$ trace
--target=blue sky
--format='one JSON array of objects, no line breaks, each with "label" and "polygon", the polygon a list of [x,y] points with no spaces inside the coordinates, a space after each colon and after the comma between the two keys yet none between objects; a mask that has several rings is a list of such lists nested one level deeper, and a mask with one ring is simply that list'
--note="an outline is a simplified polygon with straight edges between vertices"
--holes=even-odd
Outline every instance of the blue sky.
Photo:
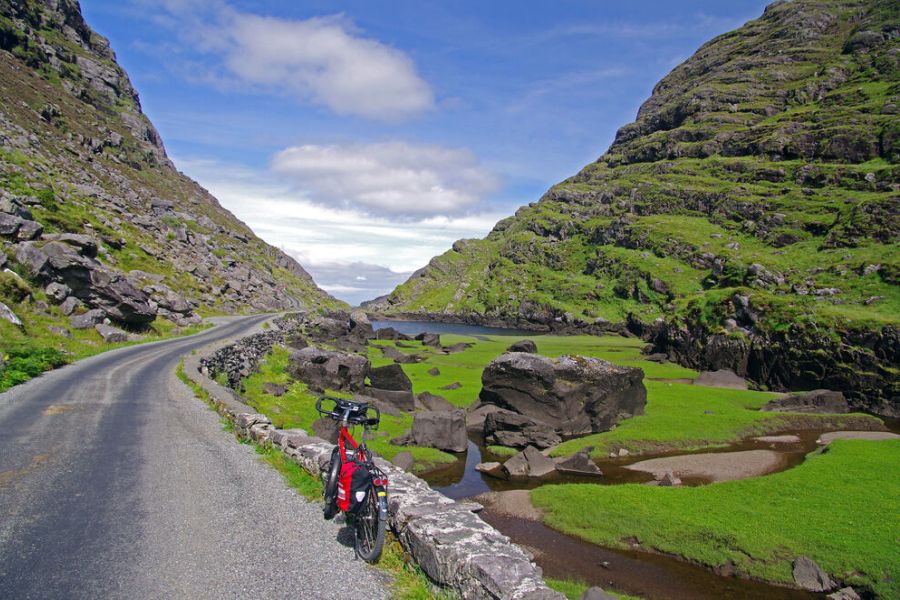
[{"label": "blue sky", "polygon": [[632,119],[656,82],[706,41],[760,15],[766,3],[758,0],[673,1],[669,0],[516,2],[358,1],[354,2],[201,0],[81,0],[84,15],[96,30],[107,37],[141,97],[143,108],[159,130],[177,167],[214,193],[224,206],[250,225],[262,238],[294,255],[327,291],[352,303],[383,294],[461,237],[483,237],[497,221],[602,155],[618,128]]}]

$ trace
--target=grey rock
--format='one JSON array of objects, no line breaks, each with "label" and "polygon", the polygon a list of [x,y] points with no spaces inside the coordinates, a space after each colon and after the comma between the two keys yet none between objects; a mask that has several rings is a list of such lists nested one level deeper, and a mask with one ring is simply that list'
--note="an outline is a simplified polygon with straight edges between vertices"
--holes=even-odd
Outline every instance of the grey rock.
[{"label": "grey rock", "polygon": [[456,409],[451,403],[444,398],[426,391],[419,394],[416,398],[417,404],[423,408],[430,411],[448,411]]},{"label": "grey rock", "polygon": [[588,588],[580,597],[580,600],[615,600],[615,597],[608,594],[601,588],[596,586]]},{"label": "grey rock", "polygon": [[43,226],[37,222],[29,220],[23,220],[19,226],[16,236],[19,241],[30,241],[41,237],[43,230]]},{"label": "grey rock", "polygon": [[68,329],[58,326],[50,325],[52,326],[48,326],[48,330],[51,334],[70,339],[72,338],[72,334]]},{"label": "grey rock", "polygon": [[78,309],[83,306],[82,302],[73,296],[69,296],[60,304],[60,308],[63,313],[67,316],[69,316]]},{"label": "grey rock", "polygon": [[556,466],[554,462],[545,456],[536,448],[529,446],[524,450],[513,456],[504,463],[503,467],[508,474],[512,477],[542,477],[555,472]]},{"label": "grey rock", "polygon": [[556,466],[557,470],[563,473],[591,475],[601,476],[602,472],[595,462],[591,458],[590,453],[593,447],[587,447],[567,458],[556,462]]},{"label": "grey rock", "polygon": [[312,426],[315,435],[323,439],[331,444],[336,444],[339,436],[339,424],[331,418],[324,417],[315,421]]},{"label": "grey rock", "polygon": [[830,600],[861,600],[860,596],[856,592],[853,588],[848,586],[840,589],[833,593],[828,595],[827,598]]},{"label": "grey rock", "polygon": [[19,328],[24,330],[24,325],[17,315],[13,311],[9,306],[2,302],[0,302],[0,318],[6,321]]},{"label": "grey rock", "polygon": [[847,401],[842,392],[821,389],[802,393],[788,395],[771,401],[761,408],[762,411],[779,411],[809,413],[846,413],[850,410]]},{"label": "grey rock", "polygon": [[520,340],[514,343],[507,348],[507,352],[516,352],[533,353],[537,353],[537,348],[536,344],[532,340],[524,339],[525,340]]},{"label": "grey rock", "polygon": [[49,300],[54,304],[60,304],[68,297],[71,292],[70,288],[64,284],[56,282],[52,282],[45,287],[45,292]]},{"label": "grey rock", "polygon": [[74,315],[70,316],[70,324],[73,329],[89,329],[103,322],[106,317],[106,313],[99,309],[92,309],[82,314]]},{"label": "grey rock", "polygon": [[367,386],[363,389],[366,395],[388,404],[398,410],[406,412],[412,412],[415,408],[415,397],[410,391],[386,390]]},{"label": "grey rock", "polygon": [[128,337],[127,333],[120,329],[101,323],[94,326],[106,343],[118,343],[127,341]]},{"label": "grey rock", "polygon": [[378,389],[396,391],[406,391],[408,392],[412,390],[412,382],[400,366],[396,364],[381,367],[369,369],[368,376],[371,386]]},{"label": "grey rock", "polygon": [[441,347],[440,335],[433,333],[422,333],[415,336],[415,339],[421,341],[423,345],[432,347],[437,348]]},{"label": "grey rock", "polygon": [[0,236],[12,238],[17,237],[18,231],[24,219],[14,215],[4,213],[0,213]]},{"label": "grey rock", "polygon": [[433,367],[427,371],[428,374],[432,376],[436,376],[440,375],[440,371],[437,367]]},{"label": "grey rock", "polygon": [[296,379],[302,380],[314,389],[322,390],[326,389],[358,391],[363,388],[365,376],[370,366],[368,359],[356,354],[338,351],[330,351],[312,347],[308,347],[291,354],[287,370],[288,374]]},{"label": "grey rock", "polygon": [[392,464],[405,471],[410,472],[415,464],[415,460],[411,453],[407,451],[404,451],[397,453],[391,461]]},{"label": "grey rock", "polygon": [[414,414],[411,435],[414,444],[418,446],[430,447],[452,452],[460,453],[466,451],[468,440],[466,430],[465,412],[460,409],[446,411],[422,411]]},{"label": "grey rock", "polygon": [[499,475],[502,471],[502,464],[498,462],[486,462],[482,463],[478,463],[475,467],[475,470],[484,473],[492,475]]},{"label": "grey rock", "polygon": [[560,435],[579,435],[607,430],[624,418],[642,414],[646,401],[646,390],[643,384],[643,372],[638,368],[617,366],[601,359],[573,356],[564,356],[553,359],[529,353],[506,353],[493,360],[485,369],[482,376],[481,402],[498,406],[530,417],[551,427]]},{"label": "grey rock", "polygon": [[440,389],[449,391],[459,389],[463,386],[460,382],[455,382],[441,387]]},{"label": "grey rock", "polygon": [[268,382],[263,385],[263,391],[267,394],[278,397],[282,396],[286,393],[287,389],[285,385]]},{"label": "grey rock", "polygon": [[448,354],[452,354],[459,353],[463,352],[469,348],[473,344],[461,342],[448,347],[443,347],[443,351]]},{"label": "grey rock", "polygon": [[683,482],[671,471],[667,471],[657,478],[659,486],[664,487],[680,486]]},{"label": "grey rock", "polygon": [[748,389],[748,385],[746,380],[736,375],[733,371],[726,369],[721,369],[716,371],[711,371],[701,372],[699,376],[694,380],[693,384],[700,386],[715,387],[735,389]]},{"label": "grey rock", "polygon": [[835,583],[823,569],[809,557],[801,556],[793,561],[793,577],[796,584],[802,588],[814,592],[824,592],[829,591],[837,587]]},{"label": "grey rock", "polygon": [[517,448],[524,448],[528,446],[534,446],[543,449],[557,445],[562,442],[562,438],[556,433],[553,427],[535,418],[506,410],[499,410],[485,415],[483,434],[487,443]]}]

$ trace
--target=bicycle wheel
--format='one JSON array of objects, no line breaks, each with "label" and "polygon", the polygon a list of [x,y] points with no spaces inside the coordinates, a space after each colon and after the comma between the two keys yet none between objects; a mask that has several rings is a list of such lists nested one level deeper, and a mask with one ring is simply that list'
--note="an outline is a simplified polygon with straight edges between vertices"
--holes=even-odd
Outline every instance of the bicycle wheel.
[{"label": "bicycle wheel", "polygon": [[374,563],[378,561],[382,552],[386,528],[386,510],[382,512],[382,502],[386,502],[386,498],[377,496],[379,489],[370,484],[365,502],[355,517],[355,549],[358,557],[369,563]]},{"label": "bicycle wheel", "polygon": [[339,452],[339,448],[335,447],[333,450],[324,486],[323,493],[324,504],[323,511],[324,518],[328,520],[332,519],[338,512],[337,501],[337,490],[341,464]]}]

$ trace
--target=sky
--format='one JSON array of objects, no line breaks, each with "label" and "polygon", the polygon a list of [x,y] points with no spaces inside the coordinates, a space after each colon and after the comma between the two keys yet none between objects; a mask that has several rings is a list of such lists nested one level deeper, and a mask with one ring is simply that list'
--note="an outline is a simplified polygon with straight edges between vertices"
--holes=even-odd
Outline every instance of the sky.
[{"label": "sky", "polygon": [[263,239],[293,255],[325,290],[352,304],[387,293],[459,238],[484,237],[495,223],[601,156],[619,128],[632,120],[657,81],[707,41],[761,15],[766,3],[758,0],[506,1],[416,1],[80,0],[91,27],[106,36],[139,93],[143,109],[157,127],[177,168],[203,185]]}]

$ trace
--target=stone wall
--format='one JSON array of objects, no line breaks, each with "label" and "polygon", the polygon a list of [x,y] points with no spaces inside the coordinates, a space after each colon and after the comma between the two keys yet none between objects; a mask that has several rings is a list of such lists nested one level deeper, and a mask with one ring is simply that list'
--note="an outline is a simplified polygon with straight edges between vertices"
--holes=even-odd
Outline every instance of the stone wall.
[{"label": "stone wall", "polygon": [[[439,584],[453,589],[466,599],[487,600],[563,600],[564,596],[548,588],[543,580],[541,569],[533,563],[532,556],[485,522],[473,512],[481,509],[476,503],[459,503],[431,489],[425,481],[400,469],[380,458],[375,461],[389,477],[389,526],[403,547],[430,578]],[[235,343],[213,346],[204,352],[186,357],[184,369],[188,377],[204,389],[218,412],[233,423],[236,436],[278,449],[304,469],[318,477],[330,459],[332,445],[304,431],[276,429],[265,415],[256,413],[231,389],[221,386],[205,375],[217,369],[227,373],[228,380],[251,363],[255,366],[284,331],[280,329],[250,336]]]}]

